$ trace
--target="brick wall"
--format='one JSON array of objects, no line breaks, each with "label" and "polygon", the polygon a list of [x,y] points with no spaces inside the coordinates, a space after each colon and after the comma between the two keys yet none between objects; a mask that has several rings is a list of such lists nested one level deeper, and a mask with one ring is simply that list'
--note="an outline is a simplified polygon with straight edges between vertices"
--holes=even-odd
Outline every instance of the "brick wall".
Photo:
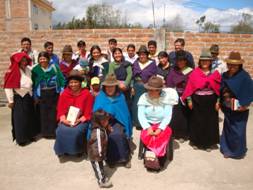
[{"label": "brick wall", "polygon": [[[150,29],[95,29],[97,30],[89,29],[83,30],[59,30],[47,31],[25,32],[0,32],[0,84],[2,84],[3,75],[9,64],[9,58],[10,54],[20,48],[20,41],[22,37],[27,36],[31,38],[33,48],[39,51],[43,50],[43,45],[46,40],[53,41],[55,45],[55,51],[59,56],[62,49],[65,44],[71,44],[74,50],[77,50],[76,45],[77,41],[81,39],[86,41],[88,51],[92,44],[97,44],[101,46],[102,50],[106,50],[107,46],[107,42],[109,38],[116,38],[118,41],[119,47],[126,49],[127,44],[134,43],[138,47],[142,44],[147,44],[148,40],[154,39],[154,30]],[[217,34],[195,33],[180,33],[166,32],[165,36],[166,48],[169,51],[173,50],[173,43],[176,38],[181,37],[185,38],[186,42],[186,46],[185,49],[193,53],[195,61],[196,63],[202,47],[210,47],[211,43],[216,43],[220,45],[221,58],[228,56],[229,52],[233,50],[240,51],[240,52],[245,60],[245,68],[251,75],[253,78],[253,35],[241,34],[222,34],[224,33]]]}]

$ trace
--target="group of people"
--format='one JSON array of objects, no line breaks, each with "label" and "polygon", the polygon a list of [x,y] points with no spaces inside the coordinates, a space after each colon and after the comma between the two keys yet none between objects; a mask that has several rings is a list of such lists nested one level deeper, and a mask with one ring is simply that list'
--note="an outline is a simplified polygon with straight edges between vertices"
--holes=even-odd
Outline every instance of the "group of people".
[{"label": "group of people", "polygon": [[[108,40],[108,51],[103,52],[98,45],[93,45],[88,53],[85,42],[81,40],[77,44],[78,51],[74,53],[70,44],[63,47],[61,60],[53,51],[54,43],[49,41],[44,44],[44,51],[38,53],[31,48],[31,40],[24,37],[21,41],[21,49],[11,55],[9,68],[5,75],[4,82],[4,87],[8,101],[8,105],[12,111],[12,135],[17,144],[23,146],[35,141],[38,135],[51,139],[55,139],[54,150],[59,157],[66,155],[75,155],[79,156],[87,152],[100,187],[111,187],[112,183],[106,176],[104,170],[104,160],[111,167],[117,164],[122,164],[127,168],[131,168],[131,153],[130,144],[133,126],[141,130],[138,159],[144,159],[144,163],[147,168],[161,168],[171,152],[169,145],[173,138],[178,139],[181,144],[187,140],[194,149],[201,149],[209,152],[220,144],[220,150],[224,157],[239,159],[244,157],[247,151],[246,140],[246,128],[249,112],[249,107],[253,99],[253,85],[251,77],[243,68],[244,61],[239,52],[231,52],[224,63],[219,57],[219,46],[215,43],[208,49],[204,48],[201,53],[197,64],[195,64],[192,54],[184,49],[185,43],[184,39],[179,38],[174,42],[175,50],[169,53],[165,51],[157,52],[157,43],[153,39],[145,45],[140,46],[136,53],[135,44],[129,44],[125,52],[117,46],[117,39]],[[223,132],[220,138],[219,134],[219,108],[224,114]]]}]

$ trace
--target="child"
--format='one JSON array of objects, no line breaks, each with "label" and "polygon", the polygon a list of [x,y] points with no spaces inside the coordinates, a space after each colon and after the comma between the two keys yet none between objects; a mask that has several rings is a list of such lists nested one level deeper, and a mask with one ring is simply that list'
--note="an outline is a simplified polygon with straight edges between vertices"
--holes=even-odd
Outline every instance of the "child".
[{"label": "child", "polygon": [[100,90],[100,79],[97,77],[93,77],[91,80],[90,90],[91,94],[95,97],[97,96]]},{"label": "child", "polygon": [[88,76],[89,70],[89,64],[87,60],[83,59],[81,59],[80,61],[79,59],[79,64],[75,66],[73,70],[78,70],[84,78],[84,80],[82,82],[82,88],[84,88],[88,87],[88,83],[90,79],[89,78],[89,74]]},{"label": "child", "polygon": [[110,115],[106,112],[100,109],[101,110],[98,110],[93,114],[91,131],[90,138],[88,141],[88,155],[90,160],[97,179],[99,184],[100,188],[107,188],[112,187],[112,184],[106,176],[105,177],[103,162],[105,160],[107,149],[108,139],[108,135],[106,134],[112,131],[112,127],[109,125]]}]

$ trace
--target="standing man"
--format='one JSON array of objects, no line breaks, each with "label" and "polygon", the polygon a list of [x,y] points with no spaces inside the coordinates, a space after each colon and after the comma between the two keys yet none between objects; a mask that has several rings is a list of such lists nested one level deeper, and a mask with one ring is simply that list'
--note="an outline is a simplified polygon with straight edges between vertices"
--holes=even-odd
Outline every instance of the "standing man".
[{"label": "standing man", "polygon": [[148,43],[149,57],[151,59],[155,61],[157,66],[159,63],[157,48],[157,42],[153,40],[150,40]]},{"label": "standing man", "polygon": [[25,37],[21,39],[21,49],[17,52],[24,52],[31,58],[32,62],[32,67],[37,63],[38,53],[36,50],[32,50],[32,44],[30,38],[26,37]]},{"label": "standing man", "polygon": [[227,71],[227,65],[218,57],[219,55],[219,46],[217,44],[213,44],[210,48],[210,51],[213,58],[212,67],[212,72],[216,70],[222,75],[223,73]]},{"label": "standing man", "polygon": [[[176,63],[176,52],[181,51],[179,50],[184,50],[185,42],[186,41],[182,38],[177,38],[179,39],[176,39],[174,43],[175,49],[175,51],[170,52],[169,55],[169,61],[172,67],[174,67]],[[188,65],[192,68],[196,67],[195,66],[194,60],[192,54],[190,52],[186,51],[185,50],[186,56],[186,58],[188,62]]]},{"label": "standing man", "polygon": [[110,38],[108,42],[109,48],[107,52],[107,58],[109,62],[110,63],[114,61],[113,55],[112,51],[113,53],[113,51],[117,46],[117,40],[113,38],[111,40]]}]

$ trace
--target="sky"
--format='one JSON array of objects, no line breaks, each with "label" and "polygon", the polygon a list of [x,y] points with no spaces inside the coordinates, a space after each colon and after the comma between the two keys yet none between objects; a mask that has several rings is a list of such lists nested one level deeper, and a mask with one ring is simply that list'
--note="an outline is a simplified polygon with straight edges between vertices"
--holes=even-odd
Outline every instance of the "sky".
[{"label": "sky", "polygon": [[[235,25],[241,19],[242,13],[247,13],[253,15],[253,0],[184,0],[154,0],[155,17],[155,21],[158,26],[162,25],[164,17],[166,21],[171,21],[178,15],[180,16],[183,22],[184,29],[187,31],[197,31],[199,27],[195,23],[197,19],[204,15],[206,16],[206,21],[209,21],[213,23],[220,24],[222,31],[228,31],[231,25]],[[70,21],[74,15],[77,18],[85,17],[85,10],[89,5],[97,3],[107,3],[120,10],[122,14],[128,18],[128,23],[139,23],[145,26],[147,26],[153,23],[152,4],[152,0],[51,0],[56,11],[53,14],[53,23]]]}]

